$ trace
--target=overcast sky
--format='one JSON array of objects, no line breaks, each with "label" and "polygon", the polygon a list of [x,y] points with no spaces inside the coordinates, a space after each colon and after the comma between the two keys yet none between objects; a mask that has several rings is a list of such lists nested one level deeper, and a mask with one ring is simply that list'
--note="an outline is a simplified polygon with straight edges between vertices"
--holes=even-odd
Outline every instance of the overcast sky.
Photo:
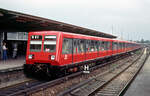
[{"label": "overcast sky", "polygon": [[[0,0],[0,4],[1,8],[20,12],[29,14],[46,18],[63,22],[83,27],[115,35],[119,37],[121,37],[121,35],[124,40],[131,39],[135,40],[143,38],[150,40],[150,0]],[[113,33],[112,31],[113,28]]]}]

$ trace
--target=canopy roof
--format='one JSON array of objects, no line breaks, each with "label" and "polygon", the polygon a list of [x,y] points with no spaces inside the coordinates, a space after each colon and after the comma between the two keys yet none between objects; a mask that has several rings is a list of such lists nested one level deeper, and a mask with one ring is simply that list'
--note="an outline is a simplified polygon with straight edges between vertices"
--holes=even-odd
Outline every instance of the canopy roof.
[{"label": "canopy roof", "polygon": [[37,31],[50,30],[61,31],[73,33],[88,35],[100,37],[111,38],[116,38],[116,36],[115,36],[101,32],[85,28],[69,24],[48,19],[39,17],[26,14],[21,13],[8,10],[2,9],[0,7],[0,31],[7,31],[5,32],[9,31],[14,32],[19,31],[26,32],[33,31]]}]

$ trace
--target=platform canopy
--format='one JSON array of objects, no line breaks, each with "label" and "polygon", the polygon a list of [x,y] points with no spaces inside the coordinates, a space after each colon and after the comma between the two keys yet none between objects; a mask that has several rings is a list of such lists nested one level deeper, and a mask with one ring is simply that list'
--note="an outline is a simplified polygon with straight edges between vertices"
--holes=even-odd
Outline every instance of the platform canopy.
[{"label": "platform canopy", "polygon": [[101,32],[85,28],[69,24],[48,19],[35,16],[21,13],[8,10],[2,9],[0,7],[0,31],[4,31],[5,32],[9,31],[13,32],[18,31],[26,32],[33,31],[52,30],[68,32],[73,33],[88,35],[100,37],[111,38],[116,38],[116,36],[115,36]]}]

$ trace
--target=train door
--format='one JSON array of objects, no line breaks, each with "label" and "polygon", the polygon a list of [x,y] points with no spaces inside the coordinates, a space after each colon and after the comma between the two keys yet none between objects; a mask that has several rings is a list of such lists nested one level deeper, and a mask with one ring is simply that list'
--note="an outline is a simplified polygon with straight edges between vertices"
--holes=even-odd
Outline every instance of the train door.
[{"label": "train door", "polygon": [[121,53],[121,42],[118,42],[118,51],[117,52],[118,54]]},{"label": "train door", "polygon": [[111,55],[113,55],[114,46],[114,42],[112,40],[111,43],[111,48],[112,52],[111,50]]},{"label": "train door", "polygon": [[99,52],[98,57],[102,57],[101,50],[101,41],[97,41],[100,42],[98,44],[98,48],[99,49],[98,52],[99,50],[98,54]]},{"label": "train door", "polygon": [[118,47],[118,43],[117,42],[113,42],[113,54],[117,54]]},{"label": "train door", "polygon": [[94,40],[86,40],[86,60],[89,59],[87,60],[92,59],[94,59],[98,57],[99,55],[99,42]]},{"label": "train door", "polygon": [[125,43],[123,41],[123,52],[125,52]]},{"label": "train door", "polygon": [[110,56],[111,54],[111,48],[110,41],[107,41],[107,55]]},{"label": "train door", "polygon": [[91,59],[90,58],[90,40],[86,40],[86,52],[85,55],[86,53],[85,58],[87,60]]},{"label": "train door", "polygon": [[78,39],[73,39],[73,63],[77,63],[78,61]]},{"label": "train door", "polygon": [[97,58],[99,54],[98,53],[99,49],[98,51],[98,41],[94,41],[94,51],[95,49],[94,54],[94,58]]},{"label": "train door", "polygon": [[85,50],[85,40],[81,39],[73,39],[73,63],[75,63],[80,62],[85,60],[86,59],[85,55],[86,57]]},{"label": "train door", "polygon": [[86,53],[86,57],[88,60],[93,59],[96,57],[94,56],[95,54],[94,55],[95,51],[94,40],[88,40],[87,42],[89,46],[88,47],[88,51]]},{"label": "train door", "polygon": [[113,53],[113,41],[110,41],[110,48],[111,52],[110,50],[110,55],[114,54]]},{"label": "train door", "polygon": [[96,45],[97,51],[97,58],[99,58],[99,50],[100,52],[99,48],[99,44],[100,46],[99,41],[96,41]]},{"label": "train door", "polygon": [[101,44],[101,56],[104,57],[106,56],[105,43],[105,41],[102,41]]},{"label": "train door", "polygon": [[72,56],[73,52],[73,42],[72,44],[73,40],[74,39],[69,38],[65,38],[63,39],[62,52],[62,64],[72,64],[73,62],[73,54]]}]

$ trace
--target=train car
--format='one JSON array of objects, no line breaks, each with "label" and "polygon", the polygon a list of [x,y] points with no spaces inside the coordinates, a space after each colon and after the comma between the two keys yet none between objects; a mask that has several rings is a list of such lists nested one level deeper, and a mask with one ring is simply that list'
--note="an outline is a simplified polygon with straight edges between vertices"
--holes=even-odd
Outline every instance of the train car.
[{"label": "train car", "polygon": [[95,62],[94,64],[93,61],[113,56],[119,54],[134,50],[139,48],[138,44],[125,41],[115,40],[104,38],[83,35],[57,31],[40,31],[38,32],[29,32],[28,39],[27,47],[26,64],[24,64],[24,70],[26,74],[34,73],[38,74],[41,73],[45,73],[49,76],[55,75],[59,75],[63,73],[75,72],[83,69],[83,66],[88,64],[90,67],[95,66]]}]

